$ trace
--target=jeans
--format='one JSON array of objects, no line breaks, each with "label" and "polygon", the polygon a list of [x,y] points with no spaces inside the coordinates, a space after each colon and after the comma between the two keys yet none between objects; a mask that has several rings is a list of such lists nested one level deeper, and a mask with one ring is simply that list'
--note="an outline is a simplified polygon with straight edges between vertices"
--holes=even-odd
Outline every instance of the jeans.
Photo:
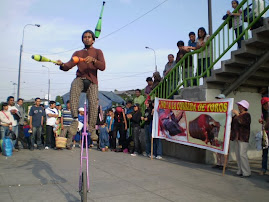
[{"label": "jeans", "polygon": [[41,137],[42,127],[43,126],[38,126],[40,127],[33,127],[31,138],[31,147],[34,147],[35,140],[37,144],[38,149],[39,148],[42,147]]},{"label": "jeans", "polygon": [[151,124],[147,125],[148,124],[145,124],[144,129],[145,129],[145,133],[146,147],[146,152],[148,156],[151,152],[151,143],[152,133],[152,129]]},{"label": "jeans", "polygon": [[262,155],[262,171],[265,172],[267,171],[268,155],[268,148],[264,149],[263,148]]},{"label": "jeans", "polygon": [[162,144],[161,139],[157,138],[154,138],[153,143],[153,155],[156,156],[162,156]]},{"label": "jeans", "polygon": [[139,153],[143,153],[145,150],[145,137],[143,133],[142,134],[140,126],[135,126],[133,127],[133,131],[134,147],[134,152]]},{"label": "jeans", "polygon": [[108,148],[109,144],[109,138],[108,134],[104,133],[100,133],[99,136],[100,148],[102,149],[106,147],[107,146]]},{"label": "jeans", "polygon": [[[235,30],[236,39],[242,32],[242,27],[241,25],[237,30],[237,28],[233,29]],[[237,42],[238,45],[238,49],[241,48],[241,41],[244,40],[244,37],[241,37]]]},{"label": "jeans", "polygon": [[9,126],[1,126],[1,130],[0,139],[3,139],[8,131],[9,131]]},{"label": "jeans", "polygon": [[12,140],[13,146],[15,149],[15,145],[18,140],[18,125],[14,126],[12,126],[12,130],[15,134],[16,136],[16,140]]},{"label": "jeans", "polygon": [[116,137],[117,135],[117,131],[119,131],[120,135],[119,142],[119,146],[120,144],[122,146],[122,150],[123,149],[127,148],[126,141],[126,133],[124,129],[124,123],[114,123],[113,130],[113,137]]},{"label": "jeans", "polygon": [[55,138],[53,130],[53,126],[47,125],[46,126],[46,134],[47,132],[46,137],[46,146],[47,146],[51,148],[55,148],[56,147],[55,142]]}]

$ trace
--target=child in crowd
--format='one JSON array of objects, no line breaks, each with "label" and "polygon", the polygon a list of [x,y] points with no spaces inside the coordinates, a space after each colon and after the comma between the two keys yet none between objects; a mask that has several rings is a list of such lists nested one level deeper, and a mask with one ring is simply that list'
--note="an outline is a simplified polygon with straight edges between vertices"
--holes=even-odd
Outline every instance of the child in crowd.
[{"label": "child in crowd", "polygon": [[26,119],[24,122],[23,131],[26,141],[27,141],[28,149],[31,149],[31,136],[30,131],[31,133],[30,127]]},{"label": "child in crowd", "polygon": [[99,137],[100,147],[102,151],[103,152],[108,151],[109,141],[109,135],[108,133],[109,131],[105,122],[103,121],[100,122],[101,127],[99,129],[100,132]]},{"label": "child in crowd", "polygon": [[[242,11],[240,8],[236,13],[232,12],[231,13],[228,9],[227,14],[233,17],[233,28],[235,32],[236,37],[237,37],[241,34],[243,30],[242,29]],[[232,8],[235,9],[236,9],[239,3],[237,0],[234,0],[230,3],[232,3]],[[241,41],[244,40],[244,37],[242,37],[237,41],[238,47],[239,50],[241,47]]]},{"label": "child in crowd", "polygon": [[113,137],[114,121],[114,114],[112,109],[109,109],[107,113],[106,122],[107,126],[109,130],[109,144],[112,151],[116,151],[116,145],[112,144],[113,140],[112,142]]},{"label": "child in crowd", "polygon": [[61,123],[60,118],[57,118],[57,119],[53,128],[54,134],[55,138],[56,137],[60,136],[61,132],[61,125],[60,121]]}]

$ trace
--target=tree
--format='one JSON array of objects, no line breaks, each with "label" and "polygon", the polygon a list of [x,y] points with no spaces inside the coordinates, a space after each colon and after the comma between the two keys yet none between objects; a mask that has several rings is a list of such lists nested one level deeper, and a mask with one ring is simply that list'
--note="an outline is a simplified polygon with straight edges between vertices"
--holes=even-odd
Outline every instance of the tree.
[{"label": "tree", "polygon": [[63,98],[59,95],[57,96],[56,97],[55,102],[59,102],[60,104],[64,104]]}]

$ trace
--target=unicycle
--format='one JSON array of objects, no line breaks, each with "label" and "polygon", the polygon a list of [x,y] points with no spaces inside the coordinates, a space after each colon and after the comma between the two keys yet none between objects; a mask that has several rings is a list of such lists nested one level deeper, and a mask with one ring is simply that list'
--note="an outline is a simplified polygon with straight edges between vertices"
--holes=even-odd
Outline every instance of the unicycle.
[{"label": "unicycle", "polygon": [[[85,100],[84,107],[84,122],[83,129],[81,147],[80,164],[80,168],[79,187],[79,192],[81,197],[81,201],[83,202],[87,201],[87,194],[89,190],[90,186],[89,185],[89,181],[88,162],[88,145],[87,147],[88,139],[88,133],[86,132],[87,122],[88,124],[87,119],[86,102]],[[86,172],[85,169],[83,167],[83,159],[85,160],[86,158]],[[84,144],[85,146],[85,150],[87,151],[84,151]]]}]

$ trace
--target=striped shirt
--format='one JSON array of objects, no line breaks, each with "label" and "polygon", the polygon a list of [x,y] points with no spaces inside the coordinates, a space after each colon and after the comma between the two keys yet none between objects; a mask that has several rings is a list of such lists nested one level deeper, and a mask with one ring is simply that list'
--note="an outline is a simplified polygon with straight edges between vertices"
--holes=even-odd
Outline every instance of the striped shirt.
[{"label": "striped shirt", "polygon": [[63,124],[65,126],[70,126],[72,121],[73,121],[72,115],[70,110],[66,109],[64,109],[62,110]]}]

